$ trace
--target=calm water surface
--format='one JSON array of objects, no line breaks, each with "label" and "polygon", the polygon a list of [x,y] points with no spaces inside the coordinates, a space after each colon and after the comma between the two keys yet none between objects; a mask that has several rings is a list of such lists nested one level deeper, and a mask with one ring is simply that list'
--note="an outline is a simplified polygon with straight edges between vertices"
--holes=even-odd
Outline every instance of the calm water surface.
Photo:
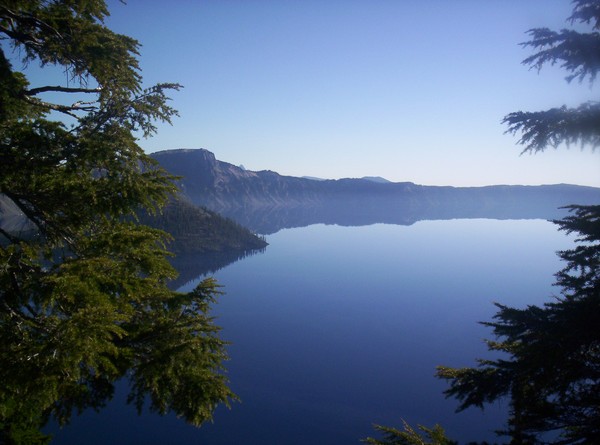
[{"label": "calm water surface", "polygon": [[[214,422],[196,430],[171,416],[161,417],[146,413],[138,418],[134,408],[126,405],[124,387],[118,392],[113,403],[99,413],[85,413],[55,435],[57,444],[94,443],[129,444],[358,444],[360,439],[373,434],[372,423],[400,426],[402,418],[414,425],[443,424],[449,436],[461,441],[494,439],[493,430],[503,426],[505,407],[501,402],[482,412],[475,409],[455,415],[456,401],[443,399],[444,382],[434,379],[435,365],[468,366],[487,352],[482,341],[490,332],[476,321],[489,320],[494,312],[493,301],[521,307],[527,304],[540,304],[556,293],[552,274],[562,267],[554,252],[572,246],[572,239],[556,231],[556,226],[543,220],[477,220],[422,221],[410,226],[382,225],[347,227],[318,225],[282,231],[269,236],[267,251],[232,264],[214,275],[227,291],[214,310],[224,338],[233,343],[228,349],[231,359],[227,365],[232,387],[242,400],[230,409],[217,409]],[[183,287],[190,290],[197,280]]]}]

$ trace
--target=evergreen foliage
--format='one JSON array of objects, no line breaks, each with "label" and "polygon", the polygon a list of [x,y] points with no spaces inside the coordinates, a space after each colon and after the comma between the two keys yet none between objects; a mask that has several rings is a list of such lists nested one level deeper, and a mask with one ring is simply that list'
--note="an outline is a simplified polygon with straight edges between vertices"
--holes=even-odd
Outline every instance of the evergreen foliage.
[{"label": "evergreen foliage", "polygon": [[[498,432],[509,437],[512,445],[560,444],[565,445],[596,445],[600,443],[600,205],[571,205],[566,207],[571,214],[556,223],[562,231],[578,234],[577,247],[557,253],[567,265],[556,274],[556,285],[561,288],[561,295],[541,306],[532,305],[519,309],[499,304],[493,321],[482,323],[492,329],[497,340],[486,342],[494,358],[478,360],[479,366],[472,368],[438,367],[437,376],[450,382],[445,394],[460,400],[459,411],[471,407],[483,407],[500,399],[508,398],[510,411],[507,431]],[[559,64],[568,71],[567,81],[594,81],[600,69],[600,0],[573,0],[573,14],[567,20],[573,25],[592,27],[588,33],[572,30],[553,31],[543,28],[529,30],[531,40],[523,44],[537,51],[523,63],[539,70],[546,64]],[[595,150],[600,144],[600,103],[591,101],[574,108],[561,107],[543,111],[509,113],[504,120],[511,134],[521,133],[519,144],[524,146],[523,152],[535,153],[553,147],[576,144]],[[406,424],[404,433],[391,428],[377,427],[386,435],[383,441],[369,440],[375,444],[426,444],[415,431]],[[431,440],[434,430],[422,429]]]},{"label": "evergreen foliage", "polygon": [[377,425],[373,426],[377,431],[383,434],[383,439],[367,438],[362,442],[372,445],[456,445],[458,443],[447,438],[442,427],[436,424],[433,428],[429,428],[419,425],[418,431],[414,429],[407,423],[403,421],[403,431],[394,428]]},{"label": "evergreen foliage", "polygon": [[[593,444],[600,443],[600,312],[600,206],[590,207],[572,206],[573,215],[557,222],[562,230],[579,233],[582,244],[573,249],[559,252],[559,256],[568,263],[557,275],[557,285],[562,288],[562,296],[540,307],[531,305],[522,310],[497,304],[499,310],[494,317],[496,321],[482,323],[492,328],[499,341],[488,341],[488,349],[504,353],[496,360],[479,360],[480,367],[457,369],[441,367],[437,371],[440,377],[450,380],[451,386],[445,393],[461,400],[460,410],[473,406],[481,407],[502,397],[509,397],[511,410],[508,434],[516,444],[527,443]],[[556,431],[556,436],[543,434]]]},{"label": "evergreen foliage", "polygon": [[[102,23],[108,12],[104,0],[4,0],[0,5],[0,195],[22,212],[35,229],[36,237],[0,228],[0,439],[0,443],[46,443],[49,439],[39,430],[51,417],[65,425],[74,412],[101,407],[112,397],[114,381],[125,377],[131,381],[130,399],[140,410],[145,401],[157,413],[173,412],[197,426],[211,417],[214,407],[234,398],[223,374],[224,344],[208,311],[219,291],[216,282],[207,279],[191,293],[172,292],[166,285],[176,274],[168,262],[164,232],[137,223],[135,215],[141,208],[152,213],[165,204],[174,189],[171,178],[137,146],[136,135],[151,136],[156,130],[155,121],[169,121],[177,112],[168,105],[168,91],[181,88],[176,84],[160,84],[143,90],[137,59],[139,42],[110,30]],[[65,85],[30,85],[25,73],[14,68],[14,63],[64,71]]]},{"label": "evergreen foliage", "polygon": [[161,213],[155,214],[143,212],[139,215],[140,221],[150,226],[163,230],[172,236],[172,240],[168,245],[170,249],[176,253],[189,253],[222,252],[227,250],[244,251],[264,248],[267,244],[264,238],[254,234],[234,221],[205,208],[195,206],[182,198],[178,197],[170,200]]},{"label": "evergreen foliage", "polygon": [[[510,437],[512,444],[600,444],[600,206],[568,206],[571,215],[555,223],[565,232],[578,234],[578,247],[557,253],[567,264],[556,276],[556,285],[561,288],[561,295],[541,307],[532,305],[521,310],[497,304],[498,309],[493,322],[482,323],[492,328],[497,340],[487,342],[489,350],[495,352],[495,359],[480,359],[478,367],[458,369],[439,367],[437,375],[451,383],[446,395],[460,399],[459,410],[474,406],[480,407],[504,397],[509,399],[510,411],[508,429],[502,433]],[[524,44],[537,50],[523,62],[539,70],[543,65],[560,63],[569,73],[567,81],[588,79],[593,83],[600,68],[600,1],[576,0],[570,22],[592,26],[589,34],[573,30],[551,31],[545,28],[530,30],[532,40]],[[538,112],[514,112],[505,117],[510,132],[522,134],[519,143],[525,146],[524,151],[537,152],[547,148],[578,143],[595,149],[600,143],[600,110],[598,102],[589,102],[573,109],[564,107]]]},{"label": "evergreen foliage", "polygon": [[[571,25],[586,26],[591,27],[590,32],[585,33],[570,29],[564,29],[558,32],[544,28],[536,28],[528,31],[531,39],[521,45],[535,49],[534,54],[524,60],[523,63],[539,71],[544,66],[558,64],[568,72],[566,79],[569,83],[576,79],[581,82],[587,79],[592,84],[600,70],[600,3],[595,0],[573,0],[574,10],[568,21]],[[588,146],[593,150],[600,145],[600,102],[590,101],[574,108],[563,106],[542,111],[530,112],[519,111],[508,114],[502,121],[508,125],[508,132],[513,134],[520,133],[521,137],[518,143],[524,146],[523,152],[539,152],[551,147],[557,148],[560,144]]]}]

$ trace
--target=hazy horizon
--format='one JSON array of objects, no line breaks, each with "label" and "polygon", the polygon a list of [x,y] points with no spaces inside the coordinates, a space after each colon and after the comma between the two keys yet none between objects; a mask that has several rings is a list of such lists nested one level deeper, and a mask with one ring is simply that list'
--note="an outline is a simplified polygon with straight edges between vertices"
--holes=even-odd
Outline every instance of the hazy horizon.
[{"label": "hazy horizon", "polygon": [[572,7],[569,0],[492,1],[460,0],[452,2],[432,0],[426,2],[381,0],[281,1],[182,1],[172,4],[150,0],[128,0],[127,5],[111,0],[107,26],[141,41],[140,63],[146,86],[159,82],[180,82],[185,89],[172,94],[172,105],[181,112],[171,126],[161,124],[157,137],[139,142],[148,153],[172,147],[203,147],[215,153],[218,159],[253,170],[268,169],[284,175],[332,178],[380,176],[392,181],[434,185],[474,186],[505,183],[529,185],[559,183],[600,186],[600,152],[577,147],[553,149],[534,155],[519,156],[522,149],[500,120],[511,111],[536,111],[564,105],[574,106],[597,97],[598,87],[565,81],[566,73],[557,66],[546,66],[540,73],[520,64],[532,51],[518,45],[528,39],[527,30],[535,27],[564,28]]},{"label": "hazy horizon", "polygon": [[[538,111],[563,106],[573,107],[597,97],[598,87],[585,82],[565,82],[566,73],[558,65],[545,67],[539,73],[520,63],[532,52],[518,44],[528,40],[527,30],[536,27],[565,28],[572,8],[569,0],[418,1],[366,0],[294,1],[259,0],[250,2],[209,0],[198,2],[183,0],[170,4],[153,0],[108,0],[110,15],[104,23],[116,32],[135,37],[141,44],[139,60],[145,88],[160,82],[179,82],[185,88],[171,94],[171,105],[180,112],[171,125],[160,123],[156,137],[138,141],[147,153],[177,147],[202,147],[214,153],[217,159],[252,170],[271,170],[287,176],[306,176],[331,179],[378,176],[394,182],[410,182],[426,185],[478,186],[502,184],[540,185],[564,183],[600,187],[600,150],[593,151],[588,147],[561,147],[533,155],[521,154],[518,138],[506,133],[502,118],[513,111]],[[54,84],[70,84],[64,72],[24,66],[33,87]]]},{"label": "hazy horizon", "polygon": [[[194,148],[190,147],[179,147],[177,148],[171,148],[156,150],[151,153],[155,153],[179,150],[206,150],[214,154],[217,160],[231,164],[242,169],[254,172],[267,171],[273,171],[283,176],[288,176],[314,180],[327,180],[350,179],[382,179],[392,183],[410,182],[414,182],[412,181],[392,180],[378,174],[347,177],[317,177],[309,175],[292,175],[284,174],[278,171],[272,170],[268,168],[260,168],[254,169],[248,168],[243,164],[223,160],[218,157],[218,155],[211,150],[201,147]],[[600,188],[600,185],[591,185],[571,183],[561,182],[553,182],[551,183],[528,184],[516,183],[494,183],[475,185],[466,185],[466,186],[451,184],[434,184],[414,183],[418,185],[431,186],[473,187],[499,186],[526,185],[536,186],[539,185],[559,185],[563,184],[570,185],[577,185],[595,187]]]}]

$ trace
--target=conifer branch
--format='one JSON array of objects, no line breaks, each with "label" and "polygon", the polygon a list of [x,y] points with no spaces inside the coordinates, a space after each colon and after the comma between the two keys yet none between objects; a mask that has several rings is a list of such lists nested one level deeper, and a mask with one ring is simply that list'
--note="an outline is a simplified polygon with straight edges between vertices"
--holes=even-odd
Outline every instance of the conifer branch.
[{"label": "conifer branch", "polygon": [[45,86],[27,90],[25,90],[23,94],[26,96],[33,96],[41,93],[48,92],[53,92],[76,93],[99,93],[103,90],[100,87],[96,88],[74,88],[58,86]]}]

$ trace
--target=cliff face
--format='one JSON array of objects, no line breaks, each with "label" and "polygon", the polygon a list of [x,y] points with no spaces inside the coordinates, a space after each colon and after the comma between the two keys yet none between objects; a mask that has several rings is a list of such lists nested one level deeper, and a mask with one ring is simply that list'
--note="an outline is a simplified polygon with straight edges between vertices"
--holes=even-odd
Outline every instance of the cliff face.
[{"label": "cliff face", "polygon": [[461,187],[422,186],[407,182],[394,183],[370,178],[356,179],[322,180],[283,176],[271,171],[249,171],[216,159],[212,153],[203,149],[191,150],[169,150],[151,154],[169,172],[183,177],[179,183],[183,193],[194,203],[230,215],[240,210],[277,209],[310,208],[319,213],[336,211],[353,215],[385,214],[427,214],[431,218],[481,217],[500,217],[555,218],[561,215],[556,208],[571,204],[600,204],[600,188],[569,185]]},{"label": "cliff face", "polygon": [[196,204],[219,210],[232,207],[246,207],[280,205],[305,204],[311,202],[315,203],[321,201],[322,188],[319,182],[308,179],[283,176],[271,171],[263,171],[255,172],[246,170],[228,163],[216,160],[214,154],[204,149],[180,149],[157,152],[150,155],[155,159],[169,172],[183,178],[178,183],[184,195]]},{"label": "cliff face", "polygon": [[[233,182],[256,178],[257,174],[253,172],[245,170],[228,163],[216,160],[214,154],[207,150],[203,149],[179,149],[158,152],[151,155],[154,158],[168,171],[188,179],[185,183],[185,186],[200,190],[208,188],[226,188],[228,183]],[[188,180],[194,178],[192,182]]]},{"label": "cliff face", "polygon": [[313,206],[323,205],[332,200],[356,201],[366,197],[383,199],[403,192],[415,193],[424,188],[411,183],[393,183],[377,178],[326,180],[319,180],[281,175],[270,170],[250,171],[216,159],[214,154],[204,149],[177,149],[157,152],[150,155],[155,159],[169,172],[182,178],[178,183],[184,195],[196,204],[220,211],[237,208]]}]

